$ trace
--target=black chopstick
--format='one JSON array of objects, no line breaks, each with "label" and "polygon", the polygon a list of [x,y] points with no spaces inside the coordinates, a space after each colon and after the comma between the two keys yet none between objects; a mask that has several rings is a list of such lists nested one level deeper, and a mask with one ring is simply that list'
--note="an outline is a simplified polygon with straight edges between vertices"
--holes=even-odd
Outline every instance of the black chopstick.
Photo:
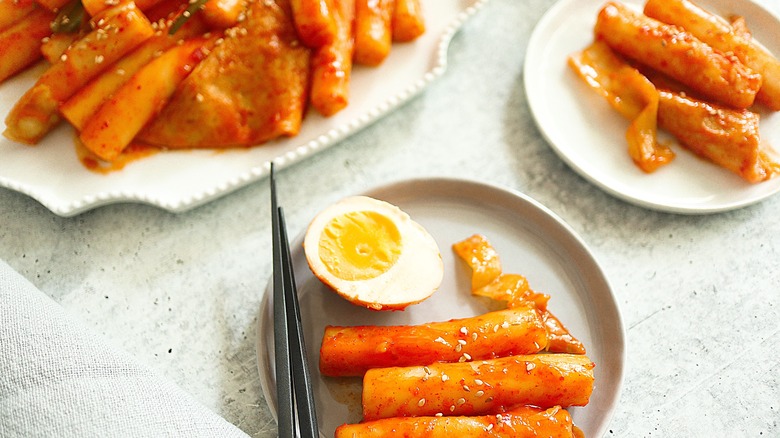
[{"label": "black chopstick", "polygon": [[283,210],[277,203],[276,188],[272,162],[270,173],[272,212],[273,250],[273,275],[274,331],[276,366],[278,421],[279,437],[297,437],[314,438],[319,436],[310,374],[308,368],[297,293]]},{"label": "black chopstick", "polygon": [[292,353],[292,369],[295,400],[298,410],[299,429],[303,438],[314,438],[319,436],[311,379],[309,371],[299,306],[292,264],[283,211],[279,206],[279,216],[282,235],[282,242],[286,256],[286,276],[285,280],[287,304],[286,308],[288,316],[287,323],[290,334],[290,342]]}]

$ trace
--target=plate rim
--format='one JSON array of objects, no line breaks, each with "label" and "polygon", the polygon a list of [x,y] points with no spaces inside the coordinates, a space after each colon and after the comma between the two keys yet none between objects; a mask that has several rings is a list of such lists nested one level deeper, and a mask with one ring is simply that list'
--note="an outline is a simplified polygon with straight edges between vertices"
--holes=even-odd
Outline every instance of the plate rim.
[{"label": "plate rim", "polygon": [[[597,435],[603,435],[606,431],[619,403],[625,382],[627,356],[626,339],[627,334],[620,306],[610,281],[601,265],[580,235],[556,213],[535,199],[519,191],[502,185],[467,178],[437,177],[420,177],[397,180],[375,185],[359,193],[360,195],[375,196],[384,192],[398,192],[399,188],[424,185],[466,187],[472,190],[488,191],[510,197],[533,208],[556,227],[565,231],[564,237],[576,245],[587,259],[587,263],[595,269],[588,274],[596,274],[606,287],[602,299],[607,298],[614,317],[613,324],[618,337],[617,342],[610,345],[618,356],[613,376],[614,393],[610,403],[601,410],[605,414]],[[264,330],[274,327],[272,319],[266,318],[272,301],[272,278],[269,277],[259,309],[255,343],[258,371],[262,392],[273,418],[277,421],[277,414],[271,369],[271,356],[264,353],[269,353]],[[295,251],[300,252],[305,232],[305,228],[290,242]],[[587,293],[587,298],[591,297],[592,293]],[[410,195],[416,198],[420,195]]]},{"label": "plate rim", "polygon": [[[540,91],[543,87],[533,81],[539,76],[534,60],[540,60],[545,33],[556,19],[565,14],[568,7],[574,4],[582,4],[584,0],[557,0],[542,16],[536,23],[529,39],[523,66],[524,89],[531,115],[538,130],[549,146],[563,162],[587,181],[614,197],[634,205],[652,210],[676,214],[697,215],[719,213],[743,208],[763,201],[780,192],[780,183],[774,181],[775,188],[762,193],[730,201],[711,204],[693,205],[682,202],[664,202],[648,197],[638,197],[620,190],[601,178],[593,175],[581,166],[578,161],[571,157],[558,145],[553,140],[550,130],[554,128],[543,122]],[[762,5],[752,0],[741,0],[765,15],[772,18],[780,24],[780,16]],[[598,5],[606,2],[606,0],[585,0],[586,4],[594,6],[593,14],[594,22],[598,9]],[[583,38],[583,49],[587,44],[588,38]],[[773,181],[766,181],[758,184],[769,184]],[[691,154],[687,150],[680,153]]]}]

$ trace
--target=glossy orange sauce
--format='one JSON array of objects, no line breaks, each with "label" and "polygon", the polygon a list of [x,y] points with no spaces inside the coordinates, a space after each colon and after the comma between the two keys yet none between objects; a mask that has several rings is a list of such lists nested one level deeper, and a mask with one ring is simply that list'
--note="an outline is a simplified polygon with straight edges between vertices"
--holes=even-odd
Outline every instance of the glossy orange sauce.
[{"label": "glossy orange sauce", "polygon": [[126,165],[135,161],[155,154],[161,151],[161,148],[142,144],[134,143],[127,146],[117,158],[110,162],[103,161],[76,139],[75,144],[76,152],[79,160],[85,168],[95,173],[106,174],[113,172],[122,170]]}]

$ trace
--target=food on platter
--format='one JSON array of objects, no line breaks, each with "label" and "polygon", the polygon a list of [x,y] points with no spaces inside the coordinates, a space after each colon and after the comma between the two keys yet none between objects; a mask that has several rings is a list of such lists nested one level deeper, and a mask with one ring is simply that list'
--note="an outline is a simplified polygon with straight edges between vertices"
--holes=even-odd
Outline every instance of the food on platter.
[{"label": "food on platter", "polygon": [[[76,130],[81,131],[90,118],[122,87],[134,78],[135,74],[156,58],[163,56],[167,50],[178,44],[182,39],[186,40],[197,36],[205,32],[207,28],[200,16],[196,15],[179,28],[175,35],[171,35],[167,32],[159,32],[144,42],[135,50],[118,61],[106,71],[95,78],[59,106],[60,113]],[[168,28],[170,23],[166,23],[163,30]],[[52,52],[56,53],[57,49],[51,48]]]},{"label": "food on platter", "polygon": [[392,18],[393,40],[395,41],[406,42],[414,40],[425,32],[425,25],[420,4],[420,0],[396,0],[396,3]]},{"label": "food on platter", "polygon": [[435,415],[441,413],[448,415],[482,415],[499,413],[518,405],[530,405],[540,407],[565,406],[584,406],[588,403],[594,384],[593,363],[586,355],[555,354],[545,353],[457,363],[437,363],[423,366],[382,368],[368,370],[363,379],[362,405],[364,420],[395,417]]},{"label": "food on platter", "polygon": [[81,130],[79,138],[88,149],[103,160],[111,161],[117,158],[143,128],[154,116],[158,109],[168,101],[180,84],[200,61],[205,58],[215,43],[216,36],[191,38],[173,47],[140,68],[132,78],[116,90],[85,123]]},{"label": "food on platter", "polygon": [[58,11],[69,3],[69,0],[34,0],[38,5],[51,11]]},{"label": "food on platter", "polygon": [[527,406],[521,406],[504,413],[480,416],[439,416],[399,417],[370,421],[358,424],[347,424],[337,427],[335,434],[335,438],[361,438],[397,436],[420,436],[423,430],[426,438],[471,437],[510,437],[514,438],[549,437],[572,437],[575,432],[571,416],[566,410],[558,406],[544,409]]},{"label": "food on platter", "polygon": [[569,65],[592,89],[605,98],[614,109],[630,121],[626,134],[629,156],[640,169],[649,174],[672,161],[675,152],[657,140],[657,128],[663,129],[677,139],[680,145],[715,164],[733,172],[749,183],[766,181],[776,175],[780,170],[770,146],[760,140],[759,111],[777,109],[774,98],[776,87],[780,87],[780,66],[780,62],[755,41],[741,24],[735,26],[685,0],[675,0],[671,2],[649,0],[645,7],[646,15],[616,1],[609,1],[599,12],[594,30],[595,41],[583,50],[570,56]]},{"label": "food on platter", "polygon": [[[29,13],[26,19],[11,24],[6,28],[0,31],[0,57],[3,61],[0,65],[0,82],[37,61],[41,57],[40,48],[42,39],[51,33],[50,25],[56,14],[44,9],[36,8]],[[12,4],[13,2],[7,1],[0,4]],[[1,10],[0,17],[3,17]]]},{"label": "food on platter", "polygon": [[738,58],[742,63],[762,76],[762,85],[756,96],[757,100],[773,110],[780,110],[780,61],[754,40],[749,35],[734,28],[734,23],[730,23],[723,18],[711,13],[687,0],[648,0],[644,8],[644,14],[662,22],[681,27],[697,38],[720,52],[732,54]]},{"label": "food on platter", "polygon": [[[111,1],[101,0],[80,0],[84,8],[89,15],[93,16],[111,7],[111,5],[116,4],[116,0]],[[147,11],[151,9],[155,6],[161,3],[177,3],[174,1],[152,0],[133,0],[139,10]],[[48,1],[55,1],[67,3],[70,1],[68,0],[45,0]]]},{"label": "food on platter", "polygon": [[355,0],[355,22],[354,55],[355,62],[359,64],[373,66],[381,64],[390,52],[392,41],[392,20],[394,1],[390,0]]},{"label": "food on platter", "polygon": [[[17,142],[35,145],[64,118],[73,125],[87,149],[104,162],[121,161],[123,151],[142,149],[254,147],[280,137],[297,135],[309,107],[328,117],[347,106],[356,32],[372,28],[375,21],[368,15],[356,16],[355,0],[192,0],[147,0],[108,2],[101,0],[37,0],[0,3],[0,54],[4,61],[0,67],[0,83],[43,58],[49,65],[35,85],[25,93],[6,117],[5,137]],[[167,67],[172,67],[174,57],[185,72],[153,78],[162,84],[147,84],[149,70],[144,68],[168,51],[179,52],[168,56]],[[142,87],[142,100],[155,90],[155,98],[134,124],[123,125],[123,116],[136,116],[131,93],[119,90],[131,84]],[[372,49],[359,57],[365,65],[378,65],[390,51],[391,32],[378,37],[386,45],[361,45]],[[210,42],[184,63],[178,44],[197,45],[189,40]],[[98,141],[89,141],[95,134],[80,132],[87,126],[106,126],[111,133]],[[381,17],[389,26],[395,14],[395,1],[384,1]],[[419,7],[410,10],[401,8],[405,17],[422,21]],[[134,114],[98,110],[111,102]],[[110,120],[100,115],[113,114]]]},{"label": "food on platter", "polygon": [[291,0],[291,7],[297,32],[302,42],[308,46],[314,48],[322,46],[331,43],[334,39],[337,31],[337,27],[333,12],[331,9],[327,0]]},{"label": "food on platter", "polygon": [[0,2],[0,31],[2,31],[14,24],[18,22],[27,15],[33,12],[34,10],[39,9],[34,0],[17,0],[15,1],[6,1]]},{"label": "food on platter", "polygon": [[227,28],[233,26],[244,19],[245,5],[244,0],[208,0],[203,3],[200,13],[203,15],[203,19],[212,27],[217,28]]},{"label": "food on platter", "polygon": [[547,346],[547,333],[542,316],[531,305],[485,313],[474,317],[420,325],[396,326],[356,326],[350,327],[326,326],[320,351],[320,372],[326,376],[363,376],[368,369],[376,368],[462,361],[467,357],[475,360],[539,352]]},{"label": "food on platter", "polygon": [[40,54],[36,54],[36,62],[41,56],[50,64],[57,63],[65,52],[80,36],[76,33],[55,33],[45,37],[39,42],[35,42],[35,45],[40,45]]},{"label": "food on platter", "polygon": [[353,66],[354,42],[353,32],[354,24],[355,0],[333,0],[333,6],[332,14],[337,28],[332,41],[314,49],[311,59],[311,89],[310,103],[321,114],[325,116],[331,116],[346,107],[349,101],[349,85]]},{"label": "food on platter", "polygon": [[107,10],[93,19],[94,29],[68,48],[56,63],[52,64],[14,106],[6,119],[6,128],[4,135],[10,139],[29,144],[35,144],[59,122],[58,106],[82,87],[116,61],[153,35],[154,30],[148,19],[130,2]]},{"label": "food on platter", "polygon": [[532,290],[524,276],[503,273],[499,254],[484,235],[476,234],[452,245],[453,250],[472,270],[471,293],[476,297],[483,297],[506,304],[507,309],[488,312],[478,316],[411,326],[326,326],[320,351],[320,371],[323,376],[362,376],[362,423],[354,425],[341,425],[335,436],[378,436],[383,433],[398,434],[408,430],[411,435],[423,429],[432,436],[459,435],[470,436],[478,431],[480,436],[543,436],[554,430],[557,436],[578,436],[568,413],[562,408],[588,405],[594,386],[594,363],[585,354],[585,348],[548,309],[549,296]]},{"label": "food on platter", "polygon": [[348,301],[373,310],[400,310],[426,299],[438,289],[443,277],[443,264],[437,244],[427,231],[396,206],[380,200],[364,196],[356,196],[346,198],[328,207],[316,215],[308,227],[304,239],[304,250],[308,264],[314,275]]},{"label": "food on platter", "polygon": [[168,148],[229,147],[258,144],[280,136],[294,135],[299,131],[305,106],[305,90],[308,79],[309,59],[308,50],[297,42],[293,26],[283,9],[273,2],[257,1],[251,4],[246,19],[240,23],[245,31],[232,33],[230,37],[223,38],[181,83],[168,102],[137,136],[140,142]]}]

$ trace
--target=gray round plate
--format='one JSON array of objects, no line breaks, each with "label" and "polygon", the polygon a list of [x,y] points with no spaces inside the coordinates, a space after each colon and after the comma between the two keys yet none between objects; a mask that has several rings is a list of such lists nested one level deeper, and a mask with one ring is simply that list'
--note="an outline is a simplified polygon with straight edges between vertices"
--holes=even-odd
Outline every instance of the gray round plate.
[{"label": "gray round plate", "polygon": [[[343,300],[313,276],[307,265],[302,247],[302,234],[291,245],[309,361],[314,383],[319,421],[323,436],[332,436],[337,425],[361,421],[360,379],[322,378],[317,367],[322,334],[326,325],[372,325],[415,324],[476,315],[488,311],[485,302],[470,295],[470,269],[453,254],[450,245],[476,233],[484,234],[500,254],[504,272],[524,275],[533,289],[551,295],[549,308],[586,346],[590,358],[596,363],[594,390],[589,405],[570,409],[575,422],[588,436],[603,436],[618,400],[623,378],[624,360],[624,330],[619,310],[608,281],[598,264],[583,242],[566,223],[539,203],[515,191],[471,181],[448,179],[420,179],[399,182],[371,190],[364,194],[397,205],[428,230],[437,242],[441,251],[445,270],[443,284],[431,298],[402,312],[376,312],[357,307]],[[259,319],[257,342],[258,363],[264,393],[275,416],[275,390],[273,352],[272,294],[267,291]]]}]

